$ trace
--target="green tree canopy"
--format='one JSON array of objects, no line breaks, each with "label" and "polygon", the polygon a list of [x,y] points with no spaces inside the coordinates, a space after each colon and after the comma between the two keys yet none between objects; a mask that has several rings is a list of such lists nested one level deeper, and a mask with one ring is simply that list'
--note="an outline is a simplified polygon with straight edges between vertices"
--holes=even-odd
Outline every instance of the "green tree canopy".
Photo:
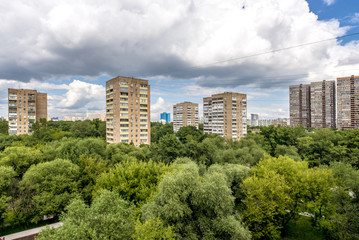
[{"label": "green tree canopy", "polygon": [[156,163],[150,160],[149,162],[142,162],[133,158],[117,164],[107,172],[102,173],[97,179],[94,189],[94,196],[98,195],[103,189],[106,189],[120,194],[120,196],[126,200],[133,202],[136,206],[143,206],[155,192],[160,181],[167,172],[171,171],[172,168],[162,163]]},{"label": "green tree canopy", "polygon": [[253,233],[254,238],[279,238],[281,233],[285,228],[289,221],[298,217],[298,212],[307,211],[311,212],[315,215],[315,219],[323,214],[325,207],[329,204],[329,200],[332,195],[332,190],[335,185],[335,180],[331,171],[317,168],[309,169],[306,162],[297,162],[288,157],[280,156],[278,158],[267,156],[251,169],[251,176],[245,179],[242,185],[246,198],[244,202],[246,209],[244,213],[245,219]]},{"label": "green tree canopy", "polygon": [[61,220],[63,222],[63,226],[56,229],[47,229],[41,232],[36,239],[39,240],[49,240],[47,239],[58,240],[69,239],[73,240],[94,239],[129,239],[134,232],[135,223],[135,219],[131,211],[132,207],[128,202],[122,199],[116,194],[108,191],[104,191],[96,198],[90,207],[85,204],[83,200],[75,199],[66,208],[66,212],[62,215]]},{"label": "green tree canopy", "polygon": [[203,176],[200,175],[198,166],[193,162],[181,160],[182,164],[176,163],[176,170],[172,173],[165,176],[162,180],[159,186],[159,192],[142,209],[143,218],[147,220],[159,217],[166,226],[173,226],[180,239],[250,239],[250,232],[243,226],[240,216],[234,210],[234,198],[230,189],[227,175],[222,172],[211,171],[205,172]]},{"label": "green tree canopy", "polygon": [[76,196],[78,188],[79,167],[68,160],[56,159],[56,160],[31,166],[28,171],[24,175],[22,180],[20,183],[20,189],[24,195],[22,199],[22,203],[25,211],[27,211],[26,215],[32,215],[32,221],[36,222],[42,219],[42,215],[59,215],[72,198]]},{"label": "green tree canopy", "polygon": [[16,176],[16,174],[12,167],[6,166],[0,166],[0,226],[1,228],[4,222],[3,221],[5,217],[4,213],[6,213],[8,209],[8,205],[10,200],[11,200],[10,187],[14,177]]}]

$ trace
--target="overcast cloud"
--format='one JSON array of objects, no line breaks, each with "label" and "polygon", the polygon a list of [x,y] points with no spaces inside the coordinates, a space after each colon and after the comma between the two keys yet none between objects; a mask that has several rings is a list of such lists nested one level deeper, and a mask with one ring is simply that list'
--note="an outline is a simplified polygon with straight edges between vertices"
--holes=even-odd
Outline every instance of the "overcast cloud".
[{"label": "overcast cloud", "polygon": [[[230,89],[243,86],[267,89],[274,88],[288,89],[288,85],[306,81],[317,81],[328,78],[332,79],[334,70],[337,76],[350,74],[352,69],[359,69],[359,42],[351,42],[341,46],[339,41],[333,40],[282,51],[275,50],[341,36],[347,32],[348,28],[340,26],[339,20],[318,21],[317,16],[309,10],[308,3],[304,0],[258,0],[254,1],[222,0],[108,0],[104,1],[96,0],[13,0],[0,2],[0,80],[0,84],[7,84],[11,81],[33,82],[74,77],[84,77],[95,78],[102,75],[115,76],[119,75],[139,77],[147,79],[157,77],[167,79],[191,79],[195,81],[187,92],[195,91],[202,87],[208,93],[218,89]],[[103,109],[102,104],[104,90],[102,86],[74,80],[70,85],[56,87],[67,91],[60,96],[53,96],[53,108],[58,107],[62,111],[74,111],[78,109]],[[327,5],[334,4],[335,0],[324,0]],[[252,55],[271,51],[275,52],[256,56]],[[158,99],[156,104],[159,105],[163,99]],[[238,59],[230,61],[221,61],[229,59]]]}]

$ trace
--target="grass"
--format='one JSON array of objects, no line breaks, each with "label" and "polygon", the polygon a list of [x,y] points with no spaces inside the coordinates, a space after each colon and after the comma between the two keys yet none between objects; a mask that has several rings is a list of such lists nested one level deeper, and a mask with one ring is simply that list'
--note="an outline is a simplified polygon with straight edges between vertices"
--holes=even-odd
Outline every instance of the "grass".
[{"label": "grass", "polygon": [[304,216],[300,216],[300,218],[295,221],[292,221],[288,223],[287,230],[287,236],[282,239],[289,240],[301,240],[305,239],[312,240],[321,240],[325,239],[323,232],[313,227],[311,222],[311,218],[309,217]]}]

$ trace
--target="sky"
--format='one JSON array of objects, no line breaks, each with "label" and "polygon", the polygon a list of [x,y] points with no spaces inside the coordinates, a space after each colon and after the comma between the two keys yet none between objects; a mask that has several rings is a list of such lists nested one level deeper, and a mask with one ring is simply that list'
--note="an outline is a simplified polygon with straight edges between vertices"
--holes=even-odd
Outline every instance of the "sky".
[{"label": "sky", "polygon": [[247,94],[248,104],[247,114],[258,113],[261,118],[289,117],[289,85],[326,80],[334,80],[338,77],[359,75],[359,0],[169,0],[17,0],[8,1],[0,0],[0,116],[7,116],[7,88],[34,89],[48,93],[48,113],[49,117],[82,116],[88,112],[105,113],[105,82],[115,76],[123,76],[147,79],[151,87],[151,120],[157,121],[161,112],[172,112],[172,105],[186,100],[198,103],[202,112],[203,97],[222,92],[238,92]]}]

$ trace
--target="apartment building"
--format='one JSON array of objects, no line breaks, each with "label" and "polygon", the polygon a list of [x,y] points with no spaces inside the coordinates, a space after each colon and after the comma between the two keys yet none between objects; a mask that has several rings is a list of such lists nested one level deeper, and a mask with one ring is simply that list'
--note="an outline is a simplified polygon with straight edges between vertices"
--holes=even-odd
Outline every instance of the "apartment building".
[{"label": "apartment building", "polygon": [[308,84],[301,84],[299,85],[290,86],[289,88],[290,110],[290,124],[293,128],[293,126],[301,125],[306,128],[307,128],[311,126],[311,114],[310,110],[311,110],[310,104],[311,106],[310,99],[311,101],[310,94],[310,85]]},{"label": "apartment building", "polygon": [[247,127],[246,123],[247,115],[247,98],[246,94],[237,93],[229,92],[219,94],[215,94],[210,97],[203,98],[204,131],[204,133],[211,134],[211,133],[230,138],[238,140],[247,134]]},{"label": "apartment building", "polygon": [[9,135],[31,134],[32,132],[31,128],[33,123],[43,118],[47,119],[47,93],[39,93],[35,90],[16,89],[8,88],[8,115]]},{"label": "apartment building", "polygon": [[324,81],[326,80],[318,82],[311,82],[310,87],[310,105],[311,117],[310,115],[311,123],[311,127],[318,128],[336,128],[336,108],[335,104],[336,102],[335,98],[336,94],[335,81]]},{"label": "apartment building", "polygon": [[199,120],[198,111],[198,105],[197,103],[187,102],[182,102],[184,103],[179,103],[173,106],[173,128],[174,132],[177,132],[181,127],[186,126],[194,126],[198,129]]},{"label": "apartment building", "polygon": [[150,87],[147,80],[138,79],[118,76],[106,82],[106,137],[107,143],[118,143],[122,142],[127,143],[132,143],[138,147],[141,143],[146,144],[150,144]]},{"label": "apartment building", "polygon": [[359,129],[359,76],[353,76],[355,75],[348,77],[337,78],[337,127],[340,129]]}]

